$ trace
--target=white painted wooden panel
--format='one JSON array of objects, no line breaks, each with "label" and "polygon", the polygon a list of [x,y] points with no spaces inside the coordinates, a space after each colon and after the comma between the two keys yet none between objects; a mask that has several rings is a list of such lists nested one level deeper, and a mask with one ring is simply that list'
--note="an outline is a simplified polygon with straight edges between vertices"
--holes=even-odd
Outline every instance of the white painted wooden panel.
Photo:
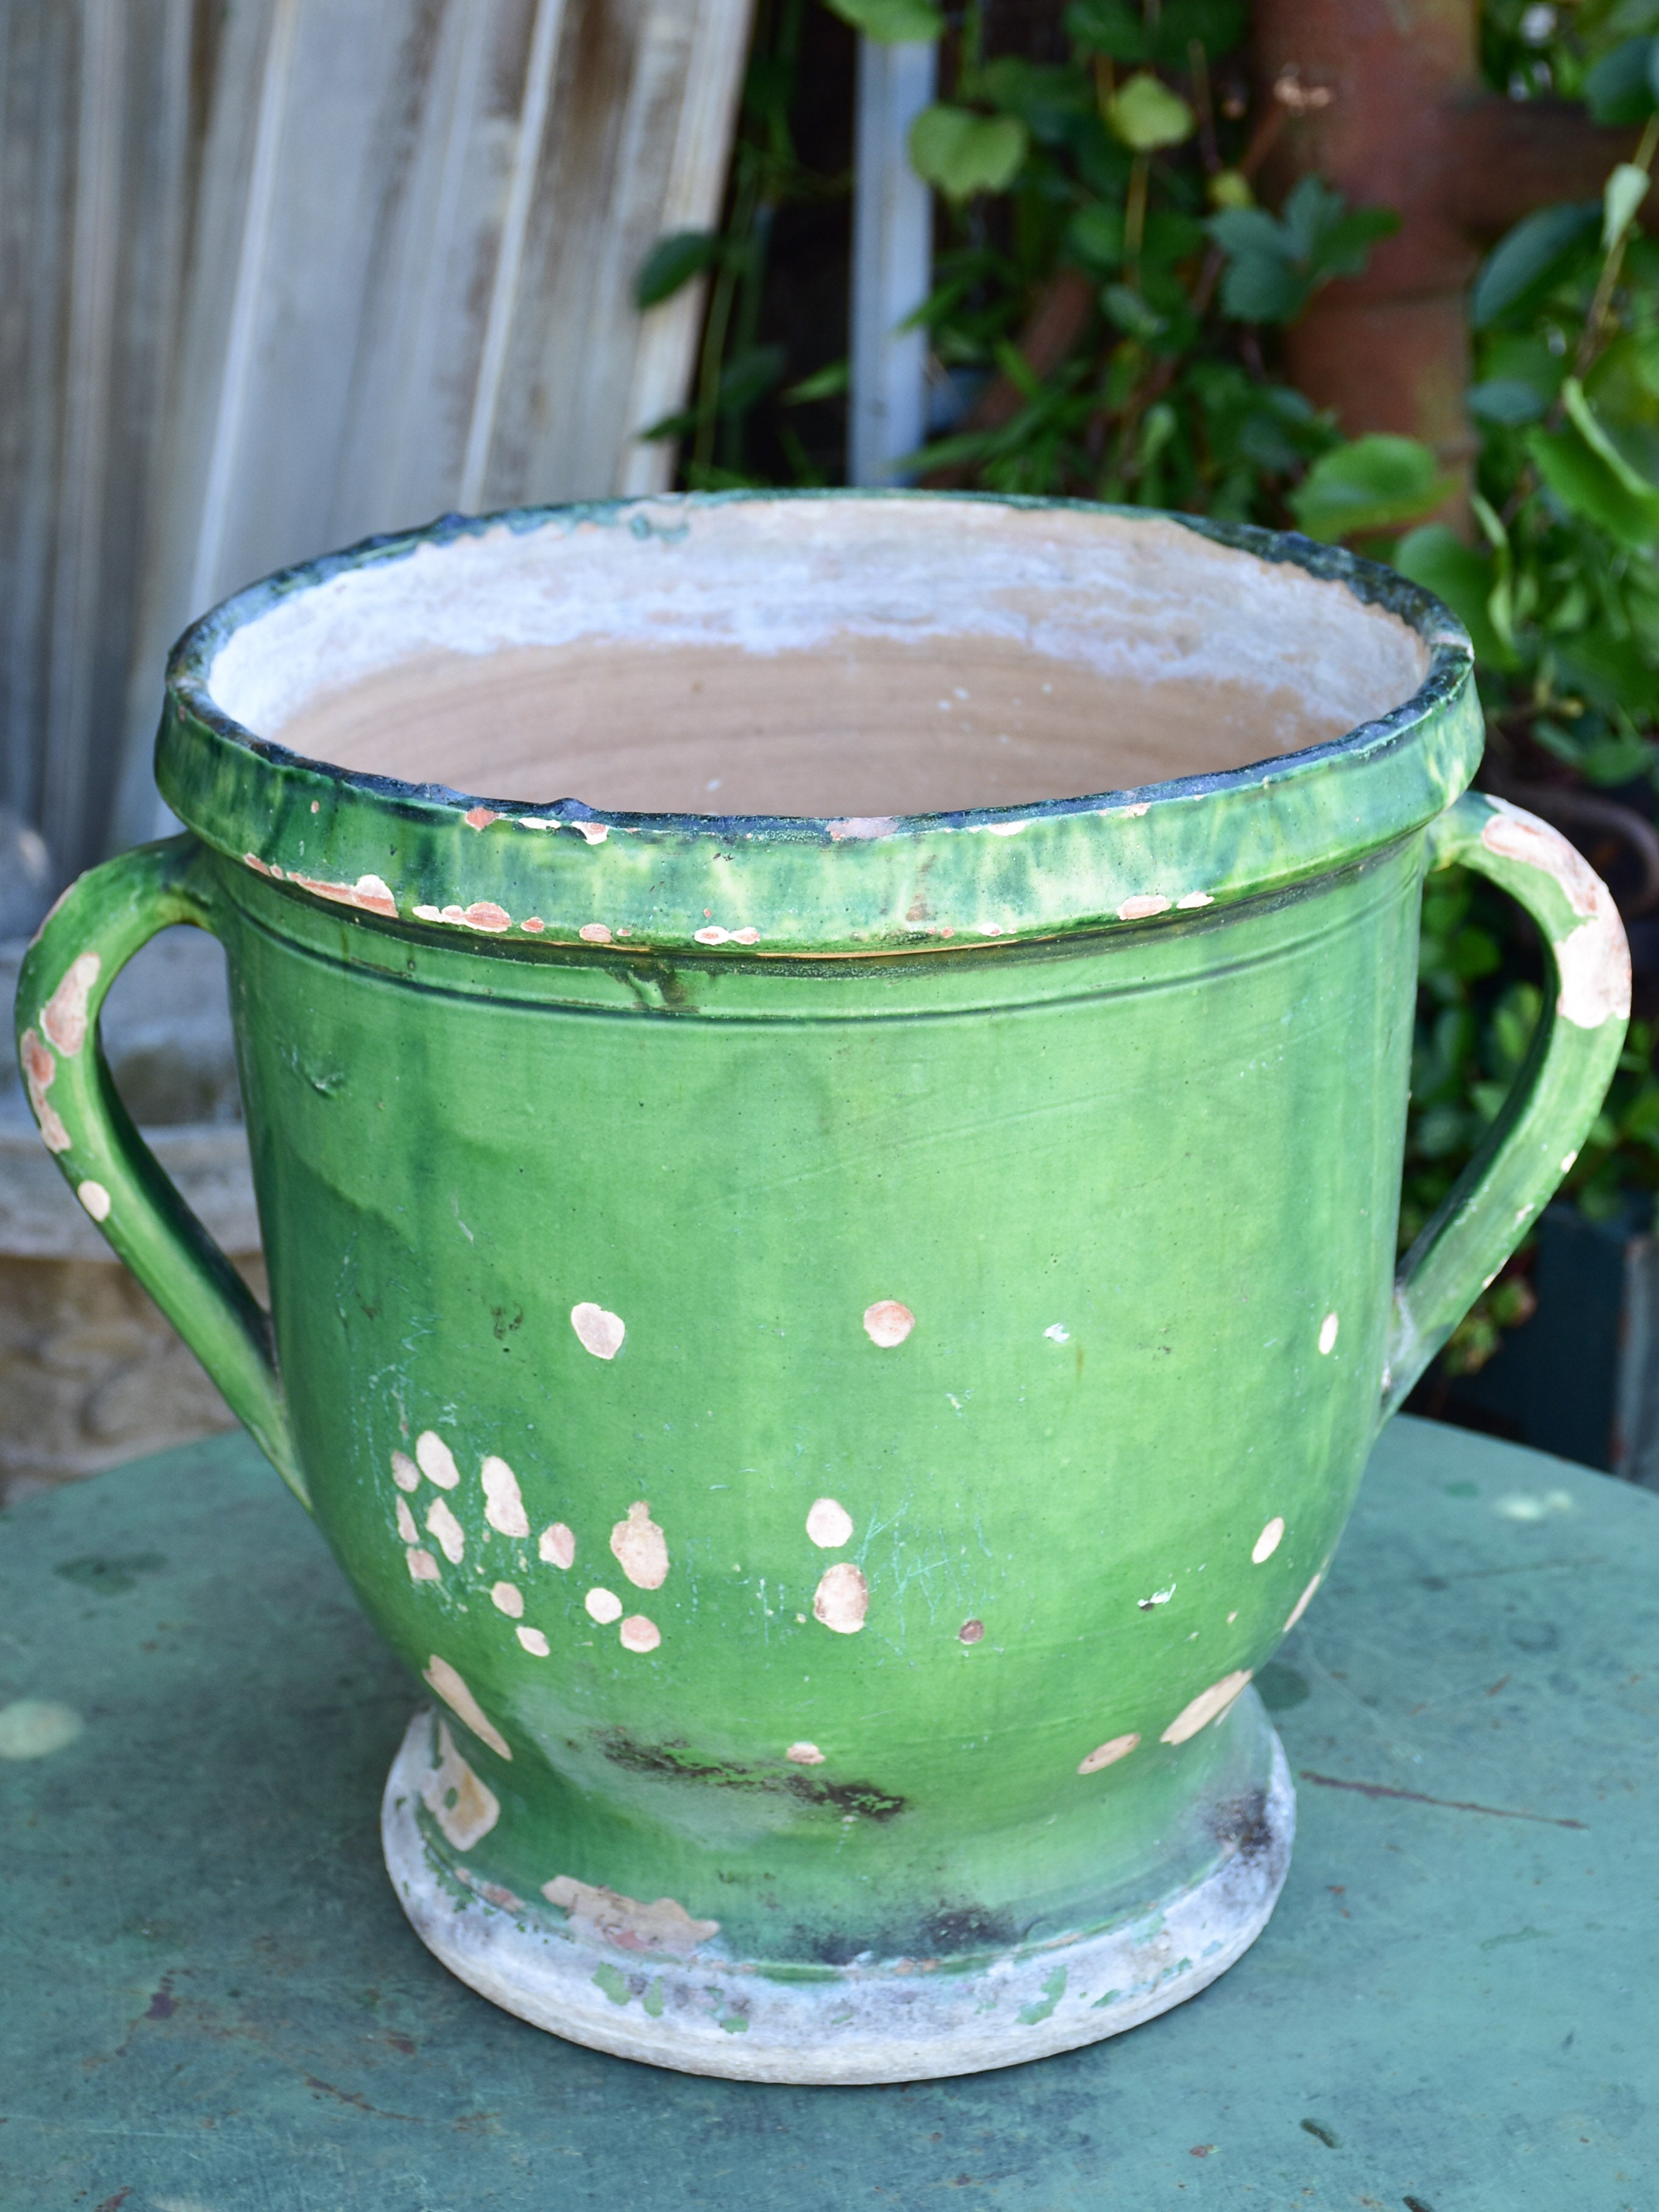
[{"label": "white painted wooden panel", "polygon": [[285,562],[447,510],[660,488],[673,457],[635,434],[684,402],[700,310],[691,290],[641,317],[631,305],[632,276],[658,235],[718,222],[746,42],[750,0],[0,0],[0,799],[40,824],[66,867],[155,826],[149,763],[166,647],[190,618],[223,593]]}]

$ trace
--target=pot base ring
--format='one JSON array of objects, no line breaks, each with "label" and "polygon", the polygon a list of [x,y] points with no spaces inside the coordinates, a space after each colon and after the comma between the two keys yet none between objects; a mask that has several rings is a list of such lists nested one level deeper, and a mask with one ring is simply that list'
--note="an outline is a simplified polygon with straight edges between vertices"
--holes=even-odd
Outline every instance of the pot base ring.
[{"label": "pot base ring", "polygon": [[430,1718],[422,1712],[412,1721],[389,1776],[381,1813],[384,1855],[398,1900],[423,1944],[459,1978],[504,2009],[562,2038],[612,2054],[688,2073],[800,2084],[868,2084],[930,2079],[988,2070],[1082,2046],[1136,2026],[1197,1995],[1240,1957],[1267,1924],[1287,1874],[1295,1824],[1294,1790],[1277,1735],[1262,1816],[1246,1842],[1206,1875],[1109,1929],[988,1960],[964,1971],[920,1972],[902,1963],[842,1968],[831,1979],[781,1980],[724,1960],[625,1952],[528,1919],[464,1887],[429,1851],[415,1810],[430,1762]]}]

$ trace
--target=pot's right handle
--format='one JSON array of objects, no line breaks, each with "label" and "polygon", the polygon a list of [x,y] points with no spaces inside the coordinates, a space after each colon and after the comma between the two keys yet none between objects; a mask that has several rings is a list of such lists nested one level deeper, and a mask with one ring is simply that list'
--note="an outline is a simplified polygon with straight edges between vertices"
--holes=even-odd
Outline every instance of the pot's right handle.
[{"label": "pot's right handle", "polygon": [[1516,1084],[1475,1155],[1404,1259],[1396,1279],[1388,1364],[1384,1370],[1381,1419],[1395,1411],[1480,1292],[1492,1279],[1570,1168],[1604,1100],[1622,1048],[1632,1001],[1628,942],[1610,892],[1575,848],[1545,822],[1486,793],[1468,793],[1428,830],[1431,870],[1457,862],[1487,878],[1517,900],[1538,924],[1558,984]]},{"label": "pot's right handle", "polygon": [[97,1029],[102,1001],[117,974],[151,937],[178,922],[214,931],[218,902],[207,854],[194,836],[185,836],[135,848],[82,876],[60,899],[35,938],[21,966],[16,1009],[19,1054],[27,1093],[44,1140],[88,1213],[177,1330],[290,1487],[310,1505],[294,1447],[275,1357],[270,1320],[157,1163],[121,1104],[101,1049]]}]

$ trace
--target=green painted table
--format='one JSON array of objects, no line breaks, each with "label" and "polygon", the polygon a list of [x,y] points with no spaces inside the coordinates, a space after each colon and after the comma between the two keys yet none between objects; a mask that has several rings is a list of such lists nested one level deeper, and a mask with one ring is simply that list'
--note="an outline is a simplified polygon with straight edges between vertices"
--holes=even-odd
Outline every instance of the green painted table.
[{"label": "green painted table", "polygon": [[1283,1901],[1255,1948],[1206,1995],[1116,2041],[999,2074],[903,2087],[793,2090],[669,2075],[561,2043],[500,2014],[446,1976],[406,1928],[379,1864],[378,1794],[416,1692],[369,1634],[315,1532],[245,1440],[220,1438],[13,1508],[0,1530],[0,2205],[37,2212],[526,2212],[545,2207],[823,2212],[882,2203],[1071,2212],[1101,2207],[1389,2208],[1389,2212],[1645,2212],[1659,2200],[1659,2021],[1653,1971],[1659,1725],[1659,1499],[1587,1471],[1455,1431],[1400,1420],[1381,1443],[1328,1586],[1261,1681],[1299,1780],[1300,1835]]}]

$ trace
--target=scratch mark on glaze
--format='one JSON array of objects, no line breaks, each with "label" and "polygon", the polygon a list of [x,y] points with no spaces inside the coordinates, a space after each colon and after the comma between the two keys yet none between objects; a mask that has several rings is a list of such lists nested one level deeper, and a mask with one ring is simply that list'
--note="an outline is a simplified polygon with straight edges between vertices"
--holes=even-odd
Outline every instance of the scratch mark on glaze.
[{"label": "scratch mark on glaze", "polygon": [[390,1457],[393,1480],[401,1492],[412,1492],[417,1488],[421,1478],[420,1470],[415,1462],[401,1450],[394,1450]]},{"label": "scratch mark on glaze", "polygon": [[809,1741],[803,1740],[793,1742],[787,1747],[784,1755],[789,1762],[802,1765],[816,1765],[825,1762],[825,1756],[816,1744]]},{"label": "scratch mark on glaze", "polygon": [[1164,1589],[1157,1591],[1149,1596],[1137,1601],[1139,1609],[1145,1611],[1166,1604],[1172,1599],[1176,1586],[1174,1583]]},{"label": "scratch mark on glaze", "polygon": [[396,1524],[401,1540],[408,1547],[418,1546],[420,1540],[419,1532],[411,1510],[405,1498],[400,1495],[395,1501]]},{"label": "scratch mark on glaze", "polygon": [[1340,1324],[1338,1315],[1333,1311],[1326,1316],[1321,1326],[1318,1340],[1318,1350],[1322,1355],[1328,1355],[1334,1349],[1338,1337]]},{"label": "scratch mark on glaze", "polygon": [[494,1583],[489,1593],[492,1602],[501,1613],[515,1620],[521,1618],[524,1611],[524,1599],[521,1591],[511,1582],[501,1580]]},{"label": "scratch mark on glaze", "polygon": [[1569,1173],[1576,1164],[1578,1155],[1576,1150],[1565,1154],[1561,1163],[1561,1172],[1564,1176]]},{"label": "scratch mark on glaze", "polygon": [[812,1602],[814,1618],[838,1635],[859,1632],[865,1625],[869,1600],[868,1586],[861,1570],[852,1562],[840,1562],[828,1569],[818,1583]]},{"label": "scratch mark on glaze", "polygon": [[538,1557],[543,1560],[562,1571],[568,1571],[574,1562],[575,1541],[573,1531],[565,1524],[555,1522],[542,1531],[538,1542]]},{"label": "scratch mark on glaze", "polygon": [[429,1551],[419,1547],[410,1549],[406,1555],[410,1578],[416,1583],[425,1581],[436,1582],[440,1580],[440,1571],[436,1560]]},{"label": "scratch mark on glaze", "polygon": [[460,1479],[453,1454],[436,1432],[428,1430],[417,1437],[415,1456],[421,1471],[435,1485],[446,1490],[453,1489]]},{"label": "scratch mark on glaze", "polygon": [[661,1634],[656,1625],[646,1616],[636,1614],[623,1619],[619,1631],[619,1638],[623,1648],[638,1654],[647,1654],[657,1649],[661,1643]]},{"label": "scratch mark on glaze", "polygon": [[670,1563],[664,1530],[651,1519],[648,1504],[641,1500],[631,1506],[625,1519],[616,1523],[611,1533],[610,1547],[628,1580],[639,1589],[653,1589],[660,1588],[667,1577]]},{"label": "scratch mark on glaze", "polygon": [[88,1179],[76,1185],[76,1195],[90,1218],[95,1222],[101,1224],[109,1217],[112,1205],[111,1196],[105,1186],[94,1180]]},{"label": "scratch mark on glaze", "polygon": [[889,1299],[877,1302],[866,1309],[862,1317],[864,1328],[872,1342],[880,1348],[894,1348],[904,1342],[915,1326],[915,1316],[908,1308],[898,1301]]},{"label": "scratch mark on glaze", "polygon": [[583,1347],[596,1358],[608,1361],[614,1358],[625,1340],[626,1327],[620,1316],[592,1302],[581,1302],[571,1308],[570,1322]]},{"label": "scratch mark on glaze", "polygon": [[550,1649],[547,1638],[542,1631],[531,1626],[520,1626],[515,1632],[518,1640],[526,1651],[534,1656],[549,1657]]},{"label": "scratch mark on glaze", "polygon": [[513,1753],[502,1735],[480,1707],[464,1679],[450,1662],[434,1653],[423,1672],[423,1679],[472,1732],[504,1759],[511,1762]]},{"label": "scratch mark on glaze", "polygon": [[1221,1678],[1189,1702],[1163,1733],[1162,1741],[1175,1746],[1186,1741],[1210,1723],[1223,1717],[1251,1680],[1253,1669],[1237,1669]]},{"label": "scratch mark on glaze", "polygon": [[482,1462],[481,1481],[485,1498],[485,1518],[490,1526],[504,1535],[524,1540],[530,1535],[530,1527],[517,1479],[508,1463],[493,1454]]},{"label": "scratch mark on glaze", "polygon": [[831,1549],[841,1548],[851,1540],[854,1527],[854,1521],[836,1499],[821,1497],[814,1502],[806,1516],[805,1529],[810,1539],[818,1548]]},{"label": "scratch mark on glaze", "polygon": [[1322,1580],[1323,1570],[1313,1576],[1285,1622],[1282,1633],[1288,1633],[1302,1618]]},{"label": "scratch mark on glaze", "polygon": [[77,1055],[84,1044],[88,1025],[88,1006],[90,994],[101,971],[101,957],[94,951],[80,955],[71,964],[41,1012],[40,1026],[50,1043],[68,1059]]},{"label": "scratch mark on glaze", "polygon": [[57,1059],[32,1027],[24,1031],[21,1042],[21,1054],[31,1109],[47,1150],[57,1155],[70,1150],[71,1139],[57,1109],[51,1105],[46,1096],[58,1073]]},{"label": "scratch mark on glaze", "polygon": [[560,1875],[543,1885],[542,1894],[556,1907],[566,1911],[580,1932],[626,1951],[690,1954],[719,1932],[719,1921],[693,1918],[678,1901],[665,1897],[647,1904],[602,1887],[591,1885],[567,1875]]},{"label": "scratch mark on glaze", "polygon": [[1136,1732],[1117,1736],[1102,1744],[1085,1756],[1079,1763],[1077,1771],[1079,1775],[1088,1775],[1103,1770],[1130,1754],[1139,1747],[1142,1738]]},{"label": "scratch mark on glaze", "polygon": [[464,1556],[465,1540],[464,1532],[457,1518],[444,1498],[439,1497],[431,1502],[425,1518],[425,1524],[452,1565],[459,1563]]},{"label": "scratch mark on glaze", "polygon": [[600,1585],[589,1589],[584,1600],[585,1608],[591,1618],[600,1626],[609,1626],[619,1620],[623,1611],[622,1601],[611,1590]]},{"label": "scratch mark on glaze", "polygon": [[1285,1525],[1283,1517],[1275,1516],[1266,1523],[1253,1547],[1251,1555],[1253,1564],[1261,1565],[1275,1553],[1284,1535]]},{"label": "scratch mark on glaze", "polygon": [[1070,1333],[1062,1323],[1056,1322],[1047,1327],[1042,1333],[1044,1337],[1059,1345],[1064,1345],[1071,1340]]},{"label": "scratch mark on glaze", "polygon": [[446,1721],[440,1717],[436,1723],[441,1763],[423,1778],[421,1788],[422,1800],[448,1841],[459,1850],[469,1850],[495,1827],[501,1814],[498,1798],[474,1772],[456,1747]]}]

